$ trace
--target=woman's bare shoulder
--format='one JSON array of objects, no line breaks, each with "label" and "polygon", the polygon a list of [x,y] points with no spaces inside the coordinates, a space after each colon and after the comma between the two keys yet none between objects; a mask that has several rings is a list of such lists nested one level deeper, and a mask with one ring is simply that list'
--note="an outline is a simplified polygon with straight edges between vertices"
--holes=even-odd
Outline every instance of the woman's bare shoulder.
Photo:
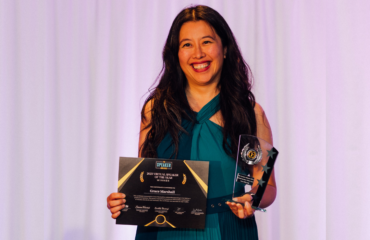
[{"label": "woman's bare shoulder", "polygon": [[256,115],[259,114],[257,115],[261,115],[265,112],[264,111],[262,107],[259,103],[255,102],[254,110]]},{"label": "woman's bare shoulder", "polygon": [[256,117],[257,127],[257,137],[259,137],[265,140],[271,144],[273,144],[273,140],[272,135],[271,128],[265,112],[261,105],[256,102],[255,105],[254,109]]},{"label": "woman's bare shoulder", "polygon": [[152,99],[145,103],[145,105],[143,107],[143,113],[144,113],[142,118],[142,122],[145,126],[146,125],[151,122],[152,114],[151,114],[153,107],[154,103],[154,99]]}]

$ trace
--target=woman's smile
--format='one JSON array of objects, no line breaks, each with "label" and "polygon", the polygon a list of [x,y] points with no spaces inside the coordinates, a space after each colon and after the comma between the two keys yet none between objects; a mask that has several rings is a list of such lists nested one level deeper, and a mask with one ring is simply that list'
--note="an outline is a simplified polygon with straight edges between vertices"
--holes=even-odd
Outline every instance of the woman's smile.
[{"label": "woman's smile", "polygon": [[199,72],[203,72],[207,71],[210,67],[211,63],[208,61],[204,61],[206,62],[194,63],[191,64],[194,70],[194,71]]}]

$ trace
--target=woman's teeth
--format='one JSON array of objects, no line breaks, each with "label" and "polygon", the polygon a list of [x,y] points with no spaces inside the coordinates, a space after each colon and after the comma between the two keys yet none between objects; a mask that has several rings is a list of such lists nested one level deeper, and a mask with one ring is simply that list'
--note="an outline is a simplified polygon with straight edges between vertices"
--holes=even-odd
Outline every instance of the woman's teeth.
[{"label": "woman's teeth", "polygon": [[205,62],[207,63],[199,64],[193,64],[193,67],[196,69],[201,69],[205,68],[209,66],[210,62]]}]

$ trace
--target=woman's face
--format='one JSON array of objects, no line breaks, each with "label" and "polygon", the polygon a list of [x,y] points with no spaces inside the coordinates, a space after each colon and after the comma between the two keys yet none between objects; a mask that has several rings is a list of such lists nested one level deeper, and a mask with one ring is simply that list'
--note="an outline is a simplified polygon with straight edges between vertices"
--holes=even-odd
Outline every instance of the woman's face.
[{"label": "woman's face", "polygon": [[211,83],[218,84],[220,80],[223,62],[227,49],[223,48],[221,40],[212,27],[206,22],[201,20],[199,21],[192,21],[184,23],[180,29],[179,40],[179,47],[178,56],[180,65],[187,79],[189,84],[204,85],[213,84]]}]

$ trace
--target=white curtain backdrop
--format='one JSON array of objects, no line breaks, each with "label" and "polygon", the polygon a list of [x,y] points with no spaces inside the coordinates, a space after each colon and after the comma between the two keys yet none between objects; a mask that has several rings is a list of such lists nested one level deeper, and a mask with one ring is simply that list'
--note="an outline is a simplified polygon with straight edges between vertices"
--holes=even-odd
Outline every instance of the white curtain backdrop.
[{"label": "white curtain backdrop", "polygon": [[134,239],[136,226],[115,225],[106,206],[106,197],[117,189],[118,157],[123,156],[137,156],[141,107],[162,66],[161,52],[173,19],[183,8],[192,4],[208,5],[221,13],[229,24],[254,75],[254,92],[257,100],[264,108],[272,128],[275,146],[280,152],[276,165],[277,199],[266,213],[256,213],[260,240],[370,239],[369,176],[370,162],[366,161],[369,146],[370,84],[367,77],[370,52],[369,41],[370,3],[365,1],[350,1],[290,0],[228,0],[178,1],[168,0],[108,0],[34,0],[0,0],[0,239],[71,240]]}]

